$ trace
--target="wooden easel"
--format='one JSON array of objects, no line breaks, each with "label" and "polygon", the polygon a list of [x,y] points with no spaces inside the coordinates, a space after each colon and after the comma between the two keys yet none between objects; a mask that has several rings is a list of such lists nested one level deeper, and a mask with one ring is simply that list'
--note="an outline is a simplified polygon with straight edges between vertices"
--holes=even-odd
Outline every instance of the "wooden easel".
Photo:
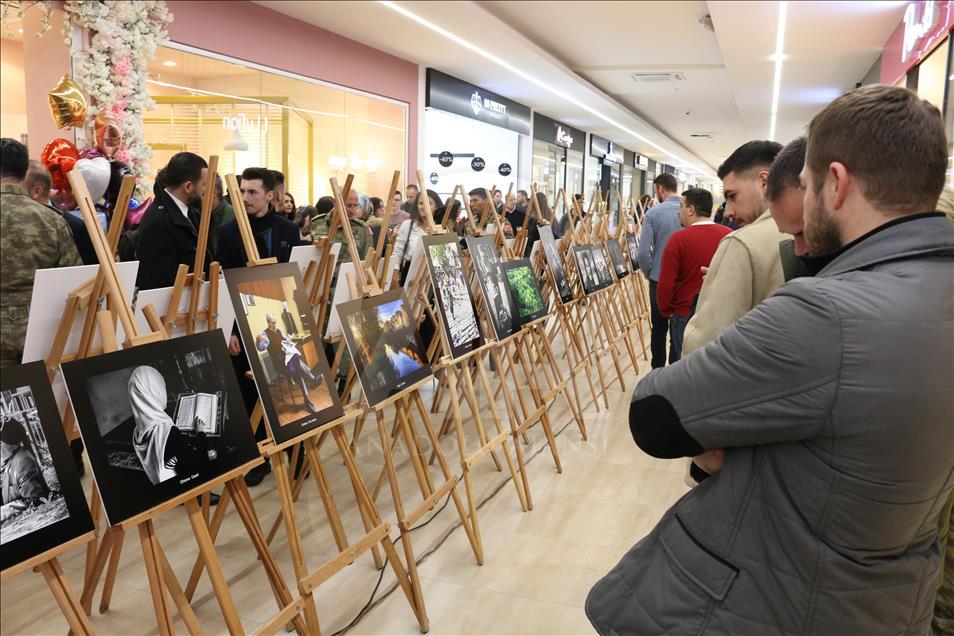
[{"label": "wooden easel", "polygon": [[0,572],[0,583],[5,583],[17,575],[30,570],[42,574],[50,590],[70,628],[72,634],[87,636],[91,636],[94,632],[88,616],[81,606],[58,561],[59,557],[79,546],[95,542],[95,532],[91,531],[70,541]]},{"label": "wooden easel", "polygon": [[[356,464],[344,431],[344,425],[360,414],[357,408],[347,407],[343,416],[278,445],[270,437],[260,444],[263,453],[269,457],[272,465],[281,506],[281,518],[284,524],[293,566],[301,598],[288,603],[262,629],[270,634],[300,614],[305,617],[304,634],[321,634],[314,594],[319,586],[369,551],[374,554],[376,567],[384,567],[375,551],[380,544],[424,631],[427,625],[422,604],[419,608],[405,569],[389,536],[390,524],[382,520],[368,492]],[[294,466],[299,452],[304,452],[308,468],[315,478],[339,552],[337,556],[313,572],[309,570],[305,557],[294,503],[301,489],[292,486],[290,467],[286,465],[283,450],[295,446],[290,466]],[[349,545],[330,487],[319,451],[321,442],[329,431],[335,440],[353,486],[366,533],[355,543]],[[245,219],[245,224],[239,224],[250,267],[275,262],[274,258],[262,259],[258,252],[241,198],[236,196],[238,185],[233,175],[226,178],[233,199],[238,201],[235,217]],[[243,480],[230,495],[237,506],[251,506],[251,499]],[[223,494],[212,522],[213,531],[217,533],[228,502]],[[346,216],[343,225],[354,262],[360,265]],[[252,416],[253,427],[258,427],[265,415],[259,401]],[[193,580],[201,571],[202,563],[197,562],[193,569]],[[340,210],[344,214],[343,200],[339,189],[336,193],[341,205]],[[261,546],[267,546],[268,541],[259,531]],[[363,266],[355,270],[364,273]]]},{"label": "wooden easel", "polygon": [[[432,378],[425,378],[371,407],[365,402],[363,409],[365,415],[373,414],[377,424],[385,462],[385,467],[394,506],[409,579],[402,587],[418,619],[422,632],[430,629],[410,534],[415,523],[436,506],[446,495],[452,499],[461,522],[478,562],[483,562],[480,545],[456,488],[461,479],[451,472],[441,450],[419,391]],[[415,508],[406,511],[400,488],[393,448],[399,437],[404,439],[423,499]],[[444,482],[436,485],[424,462],[424,453],[418,443],[413,418],[412,403],[420,417],[440,467]],[[381,286],[365,268],[356,268],[355,284],[358,296],[367,298],[381,294]],[[347,227],[344,200],[336,179],[330,180],[335,199],[335,211],[343,225]],[[357,259],[357,252],[349,227],[343,232],[353,259]],[[394,421],[389,435],[384,410],[394,406]],[[428,229],[435,230],[428,202],[426,207],[425,223]],[[423,175],[419,173],[419,180],[423,181]]]},{"label": "wooden easel", "polygon": [[[180,505],[184,505],[201,555],[206,564],[215,594],[230,634],[240,634],[244,632],[201,511],[198,501],[200,495],[242,476],[249,469],[261,463],[262,459],[256,459],[162,504],[113,526],[106,531],[93,568],[87,572],[84,596],[91,596],[114,541],[122,537],[127,530],[138,529],[159,631],[163,636],[174,634],[172,615],[166,594],[175,602],[190,634],[201,633],[196,616],[184,596],[157,538],[154,521],[159,515]],[[160,331],[139,335],[129,303],[122,288],[112,256],[96,222],[92,200],[81,177],[71,172],[68,176],[96,252],[106,291],[113,301],[126,337],[125,348],[162,340],[165,335]],[[101,311],[96,319],[105,352],[118,349],[110,313]],[[157,316],[153,308],[147,315]]]}]

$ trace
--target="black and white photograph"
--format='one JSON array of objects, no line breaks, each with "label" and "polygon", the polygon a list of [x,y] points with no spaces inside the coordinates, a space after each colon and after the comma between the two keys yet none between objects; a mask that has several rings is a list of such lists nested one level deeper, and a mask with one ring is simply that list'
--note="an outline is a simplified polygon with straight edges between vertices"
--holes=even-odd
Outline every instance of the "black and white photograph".
[{"label": "black and white photograph", "polygon": [[612,262],[613,268],[617,279],[621,279],[625,277],[629,274],[629,268],[624,255],[617,239],[613,238],[605,241],[604,245],[609,256]]},{"label": "black and white photograph", "polygon": [[240,333],[266,416],[268,429],[275,443],[282,444],[344,414],[318,332],[298,265],[293,262],[250,268],[236,268],[225,270],[225,276]]},{"label": "black and white photograph", "polygon": [[627,250],[632,270],[634,273],[638,271],[639,267],[638,256],[638,240],[636,234],[627,232],[625,233]]},{"label": "black and white photograph", "polygon": [[520,331],[520,327],[507,288],[493,236],[488,235],[479,237],[467,236],[466,242],[487,310],[498,342],[505,339]]},{"label": "black and white photograph", "polygon": [[425,236],[423,240],[428,267],[439,308],[445,336],[453,358],[457,358],[481,346],[484,341],[481,333],[475,305],[463,271],[461,254],[457,235],[451,232],[443,235]]},{"label": "black and white photograph", "polygon": [[593,257],[594,270],[600,289],[606,289],[614,283],[614,279],[602,245],[598,243],[589,246]]},{"label": "black and white photograph", "polygon": [[0,389],[0,541],[0,570],[12,567],[93,530],[93,524],[83,492],[77,467],[71,453],[52,390],[42,361],[4,369]]},{"label": "black and white photograph", "polygon": [[339,305],[338,310],[341,317],[346,344],[353,360],[368,406],[372,407],[412,385],[431,376],[431,369],[425,358],[424,348],[417,329],[410,316],[402,289],[398,288],[373,297],[354,300]]},{"label": "black and white photograph", "polygon": [[110,525],[114,525],[187,492],[260,456],[222,334],[218,329],[62,364],[69,395]]},{"label": "black and white photograph", "polygon": [[562,260],[559,255],[553,235],[552,228],[548,225],[544,225],[539,228],[540,241],[543,246],[545,257],[554,287],[558,291],[557,295],[561,303],[567,303],[573,299],[573,295]]},{"label": "black and white photograph", "polygon": [[601,289],[595,270],[592,253],[589,245],[574,245],[573,250],[576,260],[577,268],[585,295],[589,295]]}]

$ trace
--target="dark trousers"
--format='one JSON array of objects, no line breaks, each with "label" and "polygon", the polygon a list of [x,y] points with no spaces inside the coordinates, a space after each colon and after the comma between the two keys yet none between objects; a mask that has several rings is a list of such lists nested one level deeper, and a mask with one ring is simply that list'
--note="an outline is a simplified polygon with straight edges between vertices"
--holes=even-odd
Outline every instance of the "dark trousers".
[{"label": "dark trousers", "polygon": [[666,366],[666,342],[669,331],[669,319],[661,314],[659,310],[656,298],[657,282],[650,279],[649,284],[650,305],[651,313],[651,368],[660,368]]}]

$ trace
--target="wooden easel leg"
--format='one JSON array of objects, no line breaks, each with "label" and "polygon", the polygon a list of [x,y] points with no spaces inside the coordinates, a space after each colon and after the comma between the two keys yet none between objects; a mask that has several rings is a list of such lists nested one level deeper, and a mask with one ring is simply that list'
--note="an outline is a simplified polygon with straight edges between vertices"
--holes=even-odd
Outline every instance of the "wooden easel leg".
[{"label": "wooden easel leg", "polygon": [[[533,504],[520,437],[519,428],[521,421],[518,416],[516,409],[509,391],[505,387],[504,394],[505,404],[508,414],[517,463],[521,477],[522,488],[526,502],[526,510],[532,510]],[[505,381],[503,374],[503,364],[498,347],[492,347],[490,351],[496,371],[501,381]],[[489,381],[482,369],[484,382],[488,384],[488,395],[489,393]],[[495,401],[491,396],[491,402]]]},{"label": "wooden easel leg", "polygon": [[[383,414],[376,410],[375,415],[384,454],[385,466],[400,531],[400,538],[405,554],[405,559],[412,597],[411,601],[423,633],[429,630],[429,624],[415,558],[407,524],[402,500],[398,485],[398,480],[385,426]],[[387,547],[385,543],[385,551]]]},{"label": "wooden easel leg", "polygon": [[158,553],[158,545],[152,520],[142,522],[138,527],[151,595],[156,616],[158,629],[161,636],[173,636],[174,632],[171,612],[165,596],[161,565]]},{"label": "wooden easel leg", "polygon": [[[209,527],[209,533],[212,540],[214,542],[221,527],[231,499],[231,495],[227,489],[222,493]],[[184,592],[187,599],[192,600],[205,565],[201,555],[198,555],[195,562]]]},{"label": "wooden easel leg", "polygon": [[93,560],[88,562],[82,595],[80,601],[83,609],[89,616],[92,606],[92,600],[106,564],[114,541],[117,535],[122,532],[121,528],[112,527],[106,529]]},{"label": "wooden easel leg", "polygon": [[101,614],[108,611],[114,586],[118,572],[119,563],[124,542],[124,533],[120,527],[112,547],[110,557],[103,588],[99,609]]},{"label": "wooden easel leg", "polygon": [[223,572],[210,535],[208,526],[204,523],[197,500],[191,499],[185,503],[186,510],[199,547],[200,554],[204,560],[217,599],[230,634],[234,636],[245,633],[240,621]]},{"label": "wooden easel leg", "polygon": [[[578,425],[583,440],[587,441],[587,433],[585,423],[582,417],[582,409],[580,403],[575,381],[575,375],[571,374],[569,384],[573,386],[574,396],[569,395],[566,384],[561,391]],[[549,366],[555,378],[559,378],[559,371],[554,353],[550,344],[545,335],[538,332],[537,345],[542,347],[542,354],[546,361],[544,368],[549,364]],[[576,403],[573,399],[575,395]]]},{"label": "wooden easel leg", "polygon": [[[291,593],[264,538],[254,507],[251,496],[243,478],[238,478],[227,482],[226,487],[230,491],[236,507],[248,534],[264,567],[266,575],[273,590],[279,610],[293,602]],[[307,632],[306,626],[300,618],[296,617],[293,621],[293,627],[300,636],[304,636]]]},{"label": "wooden easel leg", "polygon": [[200,635],[202,631],[197,618],[188,600],[185,596],[163,550],[157,543],[158,553],[162,570],[164,586],[173,600],[186,627],[190,635],[195,636]]},{"label": "wooden easel leg", "polygon": [[[525,513],[528,509],[528,506],[521,479],[518,479],[517,470],[514,464],[505,440],[501,445],[502,450],[522,509]],[[490,383],[483,365],[483,360],[478,356],[475,366],[480,383],[489,398],[491,392]],[[502,424],[496,404],[493,400],[489,400],[491,412],[498,435],[504,432],[503,424]],[[464,389],[475,393],[473,383],[467,375],[467,383]]]},{"label": "wooden easel leg", "polygon": [[[468,502],[468,511],[469,523],[473,533],[473,546],[478,565],[483,565],[483,548],[479,530],[479,524],[477,518],[477,510],[471,482],[470,469],[466,459],[466,449],[459,407],[459,395],[457,389],[457,382],[453,373],[448,373],[450,400],[450,406],[454,413],[455,427],[461,465],[465,486],[465,491]],[[463,375],[468,375],[465,370]]]},{"label": "wooden easel leg", "polygon": [[[475,394],[472,390],[469,392],[465,390],[464,396],[472,412],[472,417],[474,421],[481,446],[486,446],[488,439]],[[473,387],[469,368],[462,368],[458,369],[458,375],[464,379],[463,383],[467,386]],[[491,450],[490,455],[498,472],[502,472],[502,466],[495,450]]]},{"label": "wooden easel leg", "polygon": [[296,579],[296,587],[302,592],[302,596],[305,601],[304,615],[308,634],[321,634],[318,616],[313,593],[301,591],[301,582],[308,574],[303,549],[301,545],[296,512],[294,506],[289,475],[283,460],[282,453],[272,454],[272,465],[284,520],[287,540],[292,563]]},{"label": "wooden easel leg", "polygon": [[[101,503],[99,491],[94,482],[92,488],[90,505],[90,509],[95,529],[99,529],[99,522]],[[89,579],[93,568],[98,546],[96,541],[92,540],[87,544],[85,565],[84,582]]]},{"label": "wooden easel leg", "polygon": [[329,484],[323,466],[314,438],[311,437],[304,441],[306,455],[311,466],[311,471],[314,476],[338,550],[343,551],[350,546]]},{"label": "wooden easel leg", "polygon": [[524,375],[527,379],[529,384],[534,403],[540,412],[540,416],[539,420],[543,429],[558,473],[562,473],[562,467],[547,407],[543,398],[534,373],[527,365],[527,356],[523,353],[521,343],[515,347],[517,358],[522,368]]},{"label": "wooden easel leg", "polygon": [[64,616],[73,634],[81,636],[90,636],[94,633],[89,618],[77,599],[56,558],[42,564],[36,568],[43,576]]}]

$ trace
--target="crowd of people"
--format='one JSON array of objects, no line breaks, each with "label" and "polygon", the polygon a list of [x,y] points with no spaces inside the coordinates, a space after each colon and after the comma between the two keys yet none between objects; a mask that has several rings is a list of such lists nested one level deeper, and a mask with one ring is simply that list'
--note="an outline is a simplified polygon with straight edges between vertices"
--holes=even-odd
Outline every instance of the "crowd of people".
[{"label": "crowd of people", "polygon": [[954,467],[954,223],[939,208],[948,165],[948,143],[939,109],[905,88],[868,85],[837,98],[812,119],[805,136],[786,145],[756,139],[737,148],[718,169],[725,196],[724,218],[740,227],[731,233],[708,222],[712,206],[708,193],[692,188],[678,195],[665,174],[655,180],[658,203],[645,212],[638,261],[652,288],[652,369],[632,394],[628,424],[642,451],[659,458],[692,457],[692,489],[665,513],[657,525],[589,593],[585,611],[598,632],[608,634],[720,633],[913,634],[948,633],[954,626],[954,565],[949,545]]},{"label": "crowd of people", "polygon": [[[757,139],[739,146],[718,168],[725,201],[718,209],[712,193],[699,187],[680,190],[672,174],[659,174],[639,203],[638,265],[649,284],[652,372],[637,385],[628,419],[635,442],[650,456],[687,459],[693,487],[590,593],[585,609],[601,633],[671,633],[691,624],[711,633],[926,633],[935,611],[935,595],[943,571],[954,478],[954,224],[938,209],[948,165],[947,140],[939,110],[904,88],[877,86],[853,90],[828,105],[812,120],[806,135],[786,145]],[[1,139],[0,175],[3,219],[0,366],[20,363],[35,270],[97,262],[82,220],[50,204],[51,177],[17,140]],[[539,237],[537,217],[551,221],[556,238],[567,232],[570,214],[555,219],[545,196],[472,189],[465,204],[410,184],[388,201],[350,189],[343,202],[359,259],[383,237],[393,248],[391,283],[402,285],[430,223],[445,224],[462,235],[500,219],[506,236],[527,229],[526,257]],[[180,264],[192,268],[197,258],[199,215],[209,170],[204,158],[181,151],[156,176],[154,200],[137,227],[126,229],[120,253],[139,262],[138,289],[172,286]],[[240,193],[260,256],[288,262],[293,247],[312,243],[336,226],[332,196],[298,207],[280,172],[253,166],[240,174]],[[232,203],[216,174],[206,258],[226,268],[246,266],[247,258]],[[229,344],[249,408],[257,396],[237,332]],[[951,626],[953,593],[938,596],[938,620]],[[248,479],[254,486],[268,470],[267,464]],[[346,242],[340,225],[333,241]],[[338,260],[351,261],[347,247]]]}]

